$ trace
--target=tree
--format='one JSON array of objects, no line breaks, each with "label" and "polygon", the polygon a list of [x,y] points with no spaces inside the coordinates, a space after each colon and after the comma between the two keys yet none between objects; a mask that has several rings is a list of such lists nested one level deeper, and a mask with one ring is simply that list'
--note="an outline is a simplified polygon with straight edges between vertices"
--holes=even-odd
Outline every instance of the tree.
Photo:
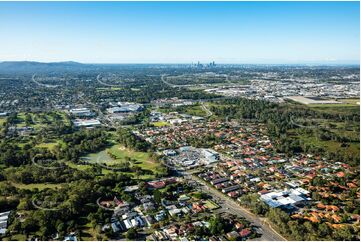
[{"label": "tree", "polygon": [[349,241],[353,240],[353,233],[350,227],[346,225],[338,229],[334,230],[334,237],[332,237],[336,240],[344,240]]},{"label": "tree", "polygon": [[161,203],[162,195],[162,194],[159,190],[155,189],[153,192],[154,200],[157,204],[160,204]]},{"label": "tree", "polygon": [[130,240],[133,240],[137,238],[138,237],[138,233],[136,228],[131,228],[127,231],[126,236],[126,238]]},{"label": "tree", "polygon": [[326,237],[331,235],[332,231],[329,226],[325,223],[320,223],[318,226],[318,230],[317,228],[318,233],[321,238],[326,238]]},{"label": "tree", "polygon": [[25,221],[21,224],[22,230],[23,230],[25,234],[29,234],[29,233],[37,231],[39,227],[38,225],[38,221],[31,216],[29,214],[29,218],[28,216]]},{"label": "tree", "polygon": [[218,215],[217,216],[213,216],[209,221],[210,224],[209,229],[211,234],[214,235],[223,234],[226,226],[225,220]]},{"label": "tree", "polygon": [[29,210],[32,206],[31,207],[31,202],[27,199],[23,200],[21,200],[17,207],[18,210]]}]

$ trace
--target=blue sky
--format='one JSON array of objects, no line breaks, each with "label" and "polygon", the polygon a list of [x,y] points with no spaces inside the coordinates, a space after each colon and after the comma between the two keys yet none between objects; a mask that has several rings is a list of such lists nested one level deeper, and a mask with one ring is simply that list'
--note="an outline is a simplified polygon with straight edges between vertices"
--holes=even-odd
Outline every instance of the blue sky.
[{"label": "blue sky", "polygon": [[91,63],[186,63],[199,61],[206,62],[213,60],[219,63],[354,63],[359,61],[360,43],[359,2],[86,2],[0,2],[0,61],[11,60],[58,61],[70,60]]}]

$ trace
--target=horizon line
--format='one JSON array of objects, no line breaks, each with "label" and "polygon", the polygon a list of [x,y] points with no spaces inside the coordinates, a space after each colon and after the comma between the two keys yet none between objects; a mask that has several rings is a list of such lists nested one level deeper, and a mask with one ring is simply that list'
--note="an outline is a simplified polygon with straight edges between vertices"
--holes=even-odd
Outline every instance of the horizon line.
[{"label": "horizon line", "polygon": [[[93,62],[69,60],[56,60],[52,61],[32,60],[0,60],[0,63],[9,62],[31,62],[47,64],[54,63],[62,63],[71,62],[80,64],[107,65],[131,65],[129,64],[135,65],[140,64],[138,65],[150,64],[157,65],[155,64],[162,65],[188,65],[200,63],[201,64],[208,64],[213,62],[213,60],[207,61],[199,61],[177,62],[162,62],[158,61],[150,62],[131,62],[133,61],[125,62]],[[360,60],[342,60],[338,61],[303,61],[295,62],[297,61],[283,62],[226,62],[218,62],[214,61],[216,65],[275,65],[361,65]]]}]

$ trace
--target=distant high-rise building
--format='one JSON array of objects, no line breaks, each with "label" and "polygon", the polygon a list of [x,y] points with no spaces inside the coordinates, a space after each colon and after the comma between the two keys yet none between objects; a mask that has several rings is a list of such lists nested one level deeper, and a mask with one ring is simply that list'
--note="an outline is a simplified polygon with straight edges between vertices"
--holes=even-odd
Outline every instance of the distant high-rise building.
[{"label": "distant high-rise building", "polygon": [[193,63],[192,61],[191,66],[191,67],[198,68],[211,68],[216,66],[215,61],[213,61],[207,64],[201,64],[200,61],[195,62],[197,63]]}]

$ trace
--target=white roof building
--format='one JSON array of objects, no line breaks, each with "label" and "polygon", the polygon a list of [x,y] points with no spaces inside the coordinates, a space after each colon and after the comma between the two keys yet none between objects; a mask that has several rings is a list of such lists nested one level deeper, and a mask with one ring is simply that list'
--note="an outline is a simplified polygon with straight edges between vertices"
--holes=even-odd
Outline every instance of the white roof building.
[{"label": "white roof building", "polygon": [[129,229],[133,227],[132,222],[128,219],[124,220],[123,219],[124,226],[125,224],[126,229]]},{"label": "white roof building", "polygon": [[211,149],[202,149],[203,158],[204,161],[207,165],[210,164],[214,163],[218,161],[220,156],[219,157],[219,153]]},{"label": "white roof building", "polygon": [[7,223],[9,215],[11,211],[8,211],[0,213],[0,234],[5,234],[7,230],[7,227],[8,223]]},{"label": "white roof building", "polygon": [[95,119],[85,120],[78,119],[74,121],[74,125],[77,127],[92,127],[101,125],[100,121],[97,119]]},{"label": "white roof building", "polygon": [[277,207],[291,205],[296,204],[300,202],[309,200],[311,199],[304,196],[310,193],[306,190],[301,188],[296,188],[298,189],[292,189],[281,191],[270,192],[263,195],[261,195],[261,199],[271,207]]},{"label": "white roof building", "polygon": [[76,108],[74,109],[70,109],[70,111],[69,111],[72,115],[80,117],[87,117],[94,116],[94,112],[93,114],[88,108]]}]

